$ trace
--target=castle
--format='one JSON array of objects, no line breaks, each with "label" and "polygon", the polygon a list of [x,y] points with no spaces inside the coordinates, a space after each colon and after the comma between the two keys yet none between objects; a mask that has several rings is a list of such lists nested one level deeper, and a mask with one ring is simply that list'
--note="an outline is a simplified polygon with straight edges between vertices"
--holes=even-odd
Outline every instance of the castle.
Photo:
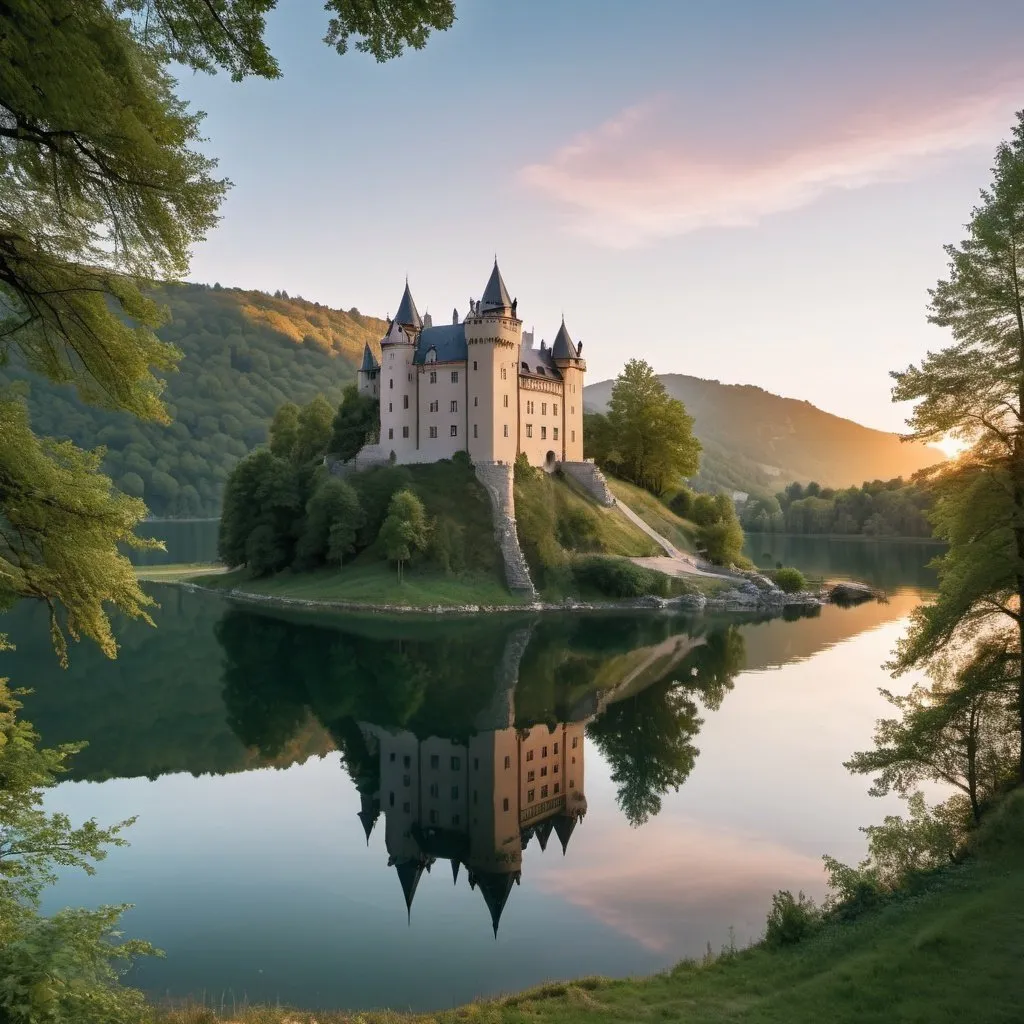
[{"label": "castle", "polygon": [[512,464],[521,452],[535,465],[552,471],[558,464],[583,462],[583,387],[586,368],[581,344],[573,343],[563,321],[552,344],[534,347],[534,333],[526,332],[496,262],[480,300],[472,301],[462,322],[454,310],[451,324],[434,326],[429,315],[421,318],[408,285],[380,346],[380,361],[367,343],[358,375],[359,392],[377,398],[380,404],[379,441],[360,452],[361,461],[394,460],[399,463],[427,463],[449,458],[464,450],[474,463]]}]

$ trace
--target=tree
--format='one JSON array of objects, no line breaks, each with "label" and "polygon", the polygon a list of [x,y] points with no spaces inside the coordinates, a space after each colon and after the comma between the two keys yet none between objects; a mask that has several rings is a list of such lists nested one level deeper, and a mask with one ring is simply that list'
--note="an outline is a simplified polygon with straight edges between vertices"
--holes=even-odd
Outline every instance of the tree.
[{"label": "tree", "polygon": [[403,577],[403,565],[418,550],[422,550],[427,544],[429,533],[427,517],[422,503],[412,490],[404,489],[392,495],[388,509],[388,514],[380,530],[379,540],[388,559],[397,563],[399,582]]},{"label": "tree", "polygon": [[358,452],[379,429],[379,401],[369,396],[360,395],[354,383],[345,388],[343,400],[333,421],[329,450],[342,461],[350,461]]},{"label": "tree", "polygon": [[303,528],[296,547],[296,559],[300,565],[310,567],[329,561],[340,565],[344,556],[354,551],[359,530],[365,518],[356,492],[350,484],[336,477],[325,476],[321,479],[307,504]]},{"label": "tree", "polygon": [[[939,584],[936,600],[915,612],[907,635],[900,645],[892,668],[897,674],[997,632],[1015,656],[1002,667],[1015,681],[1018,733],[1024,739],[1024,663],[1020,656],[1024,632],[1024,297],[1024,114],[1020,112],[1010,140],[998,146],[991,185],[984,190],[967,226],[968,237],[958,245],[946,246],[950,274],[931,291],[929,321],[950,330],[954,343],[894,375],[893,400],[916,403],[909,422],[911,439],[934,442],[950,435],[970,444],[961,457],[935,474],[938,497],[931,516],[937,535],[949,544],[948,552],[938,560]],[[1017,775],[1024,783],[1024,746],[1021,742]]]},{"label": "tree", "polygon": [[671,398],[649,364],[642,360],[632,359],[626,365],[614,384],[609,405],[608,430],[614,444],[616,462],[613,467],[627,479],[657,494],[698,472],[701,447],[692,432],[693,421],[680,401]]},{"label": "tree", "polygon": [[280,458],[291,458],[296,449],[298,438],[299,419],[300,409],[295,403],[285,402],[276,409],[269,428],[269,445],[271,453]]},{"label": "tree", "polygon": [[51,636],[60,661],[67,665],[67,638],[77,640],[84,635],[93,639],[110,658],[116,655],[117,646],[104,604],[110,602],[132,617],[152,623],[147,610],[154,603],[141,589],[129,559],[119,551],[119,545],[160,550],[163,544],[138,539],[133,531],[146,515],[142,501],[115,492],[111,480],[99,471],[103,451],[86,452],[67,442],[40,439],[32,434],[24,404],[16,399],[0,399],[0,608],[21,597],[43,600],[49,608]]},{"label": "tree", "polygon": [[[263,41],[264,19],[274,0],[10,0],[4,5],[0,52],[0,326],[0,363],[16,355],[30,368],[59,383],[72,383],[84,400],[158,421],[167,421],[158,375],[174,368],[178,352],[153,334],[164,314],[145,292],[154,282],[176,280],[187,272],[190,251],[215,223],[228,183],[214,176],[216,162],[199,151],[201,117],[175,96],[170,64],[211,72],[223,67],[237,80],[251,74],[274,79],[280,72]],[[354,36],[356,48],[383,60],[424,45],[432,29],[446,30],[454,20],[453,0],[384,0],[369,6],[350,0],[328,0],[329,21],[325,41],[343,54]],[[71,618],[86,619],[91,614],[82,593],[39,577],[34,590],[22,594],[65,605]],[[0,421],[0,448],[8,447],[11,425]],[[127,593],[126,611],[137,611],[138,597]],[[107,598],[117,605],[122,593],[115,589]]]},{"label": "tree", "polygon": [[66,745],[52,749],[40,748],[38,735],[29,723],[19,719],[19,693],[8,688],[6,680],[0,679],[0,854],[0,1019],[13,1024],[32,1024],[43,1020],[57,1024],[130,1024],[146,1019],[145,1001],[141,992],[120,987],[117,980],[137,957],[157,953],[149,944],[136,941],[117,943],[116,925],[124,907],[106,907],[96,911],[65,910],[47,919],[38,914],[42,892],[57,879],[57,868],[78,867],[92,874],[94,863],[105,858],[107,846],[126,846],[121,834],[134,818],[104,829],[93,819],[75,828],[66,814],[46,812],[42,807],[44,790],[55,783],[81,745]]},{"label": "tree", "polygon": [[332,424],[335,413],[331,405],[322,394],[317,394],[313,399],[299,410],[294,449],[292,457],[296,463],[304,463],[314,459],[321,460],[328,449],[332,434]]}]

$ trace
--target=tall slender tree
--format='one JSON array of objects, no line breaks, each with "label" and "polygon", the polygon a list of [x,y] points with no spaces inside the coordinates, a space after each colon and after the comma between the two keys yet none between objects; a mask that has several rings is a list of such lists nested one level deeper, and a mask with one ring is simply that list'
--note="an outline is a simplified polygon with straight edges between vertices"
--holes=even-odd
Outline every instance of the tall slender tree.
[{"label": "tall slender tree", "polygon": [[[1020,659],[1024,630],[1024,156],[1024,115],[1020,112],[1009,140],[998,147],[990,186],[982,191],[961,244],[946,246],[950,274],[931,291],[930,322],[951,331],[953,343],[894,375],[893,400],[916,402],[909,424],[912,438],[931,442],[950,435],[970,445],[958,460],[934,472],[938,497],[932,515],[937,535],[949,543],[948,551],[939,561],[939,588],[936,600],[918,610],[892,664],[896,673],[927,663],[951,648],[960,651],[981,644],[989,652],[994,637],[1003,640],[1000,672],[988,672],[993,688],[1016,683],[1018,737],[1024,741],[1024,665]],[[1019,779],[1024,783],[1024,742],[1020,743]]]}]

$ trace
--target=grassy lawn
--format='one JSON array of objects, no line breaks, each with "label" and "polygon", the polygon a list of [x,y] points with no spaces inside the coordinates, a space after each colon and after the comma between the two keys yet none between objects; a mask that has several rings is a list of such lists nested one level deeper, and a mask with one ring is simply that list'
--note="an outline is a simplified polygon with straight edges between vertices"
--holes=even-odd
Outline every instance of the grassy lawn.
[{"label": "grassy lawn", "polygon": [[680,518],[651,493],[634,485],[610,476],[606,475],[609,487],[614,495],[633,510],[650,526],[682,551],[694,552],[697,528],[694,523]]},{"label": "grassy lawn", "polygon": [[545,477],[550,483],[558,516],[572,509],[584,509],[594,515],[598,524],[599,551],[604,554],[626,556],[656,556],[663,553],[659,546],[613,508],[606,508],[599,505],[570,477]]},{"label": "grassy lawn", "polygon": [[1010,1024],[1024,1017],[1024,793],[1018,790],[983,825],[975,856],[962,866],[948,870],[930,889],[846,924],[833,924],[801,944],[775,951],[758,947],[704,963],[684,963],[670,972],[649,978],[618,981],[591,979],[548,985],[521,994],[432,1014],[301,1012],[272,1009],[243,1011],[221,1018],[199,1008],[165,1016],[163,1024],[214,1024],[220,1020],[249,1024],[450,1024],[591,1024],[668,1021],[706,1024]]},{"label": "grassy lawn", "polygon": [[252,579],[242,569],[216,576],[197,576],[193,582],[218,589],[237,589],[241,591],[291,599],[419,606],[477,604],[512,604],[518,601],[495,575],[478,572],[449,576],[435,570],[408,571],[400,584],[394,567],[382,561],[357,562],[340,570],[328,569],[298,574],[286,572],[268,578]]}]

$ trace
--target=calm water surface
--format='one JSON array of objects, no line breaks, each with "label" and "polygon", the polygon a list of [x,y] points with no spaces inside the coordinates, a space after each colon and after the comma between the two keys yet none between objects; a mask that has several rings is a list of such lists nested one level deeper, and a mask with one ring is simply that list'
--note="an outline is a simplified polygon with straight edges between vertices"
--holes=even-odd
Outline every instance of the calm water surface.
[{"label": "calm water surface", "polygon": [[[823,895],[822,852],[853,860],[864,851],[859,828],[899,806],[867,796],[867,780],[849,777],[840,762],[870,742],[874,720],[887,709],[875,688],[890,682],[881,668],[929,578],[921,567],[934,553],[912,544],[890,560],[871,556],[885,572],[889,601],[786,621],[607,615],[430,622],[274,616],[166,587],[152,587],[161,604],[156,631],[124,623],[122,656],[111,664],[87,647],[75,648],[69,672],[56,670],[39,609],[18,607],[5,624],[19,648],[4,658],[4,674],[35,689],[26,708],[48,742],[88,739],[71,778],[52,793],[50,808],[107,822],[138,814],[129,849],[113,851],[93,878],[69,872],[52,892],[48,907],[132,902],[125,929],[166,949],[167,959],[141,965],[132,980],[153,993],[287,1002],[298,1006],[435,1008],[564,976],[648,972],[729,941],[759,936],[772,892],[782,887]],[[203,559],[171,549],[173,560]],[[848,564],[842,575],[869,575]]]}]

